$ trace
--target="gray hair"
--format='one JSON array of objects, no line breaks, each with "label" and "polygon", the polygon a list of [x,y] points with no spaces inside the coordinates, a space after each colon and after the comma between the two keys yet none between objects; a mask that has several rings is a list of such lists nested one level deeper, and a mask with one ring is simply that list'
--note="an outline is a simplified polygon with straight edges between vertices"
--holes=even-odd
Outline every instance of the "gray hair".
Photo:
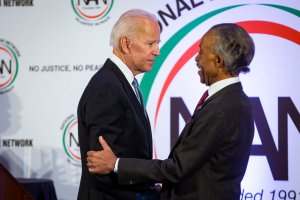
[{"label": "gray hair", "polygon": [[158,23],[156,16],[146,11],[139,9],[133,9],[126,12],[120,16],[120,17],[113,27],[111,34],[110,41],[110,45],[114,47],[112,48],[117,48],[119,44],[119,40],[122,36],[126,36],[130,38],[130,39],[134,39],[138,30],[139,30],[139,24],[137,23],[137,19],[148,19],[154,21]]},{"label": "gray hair", "polygon": [[231,75],[237,75],[241,72],[246,73],[250,71],[249,66],[254,56],[255,50],[255,46],[253,40],[249,34],[240,26],[236,24],[230,23],[223,23],[225,24],[220,24],[213,26],[210,30],[214,31],[215,37],[216,37],[212,48],[214,52],[224,59],[225,66],[225,70]]}]

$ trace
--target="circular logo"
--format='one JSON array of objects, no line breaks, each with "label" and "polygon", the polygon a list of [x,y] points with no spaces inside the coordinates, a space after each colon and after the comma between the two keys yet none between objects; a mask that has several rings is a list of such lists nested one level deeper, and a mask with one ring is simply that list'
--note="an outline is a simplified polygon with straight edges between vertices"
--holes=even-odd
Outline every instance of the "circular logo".
[{"label": "circular logo", "polygon": [[64,120],[62,127],[63,131],[63,144],[64,150],[67,155],[71,164],[80,165],[81,163],[81,159],[79,143],[78,136],[78,121],[76,116],[72,114]]},{"label": "circular logo", "polygon": [[78,18],[77,20],[83,23],[86,22],[91,22],[91,25],[105,22],[107,20],[107,16],[111,9],[113,5],[113,0],[71,0],[72,7]]},{"label": "circular logo", "polygon": [[1,40],[0,41],[0,92],[4,92],[10,90],[11,87],[16,78],[17,77],[19,64],[18,63],[18,54],[16,49],[13,44],[7,41]]}]

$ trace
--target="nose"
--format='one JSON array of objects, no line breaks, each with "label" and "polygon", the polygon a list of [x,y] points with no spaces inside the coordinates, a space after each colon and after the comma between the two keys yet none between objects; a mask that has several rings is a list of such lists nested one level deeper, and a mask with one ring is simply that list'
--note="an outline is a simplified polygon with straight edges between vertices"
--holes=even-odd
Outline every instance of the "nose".
[{"label": "nose", "polygon": [[159,56],[160,54],[160,49],[157,43],[154,48],[153,53],[155,56]]}]

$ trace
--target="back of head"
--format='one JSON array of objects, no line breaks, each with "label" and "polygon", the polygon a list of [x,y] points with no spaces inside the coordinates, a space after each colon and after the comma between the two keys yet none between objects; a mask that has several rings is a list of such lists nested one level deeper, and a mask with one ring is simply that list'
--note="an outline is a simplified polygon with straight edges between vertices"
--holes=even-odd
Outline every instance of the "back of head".
[{"label": "back of head", "polygon": [[254,56],[255,50],[254,42],[249,34],[240,26],[236,24],[230,23],[219,24],[214,26],[209,30],[214,32],[215,39],[213,45],[213,51],[217,54],[224,59],[225,66],[225,70],[231,75],[237,75],[241,72],[246,73],[250,71],[249,66]]},{"label": "back of head", "polygon": [[113,27],[111,34],[110,40],[110,44],[114,47],[112,48],[118,48],[119,42],[120,37],[125,36],[133,40],[139,28],[139,23],[138,25],[137,20],[144,19],[151,20],[157,22],[158,22],[157,18],[152,14],[144,10],[138,9],[133,9],[126,12],[120,16],[120,17]]}]

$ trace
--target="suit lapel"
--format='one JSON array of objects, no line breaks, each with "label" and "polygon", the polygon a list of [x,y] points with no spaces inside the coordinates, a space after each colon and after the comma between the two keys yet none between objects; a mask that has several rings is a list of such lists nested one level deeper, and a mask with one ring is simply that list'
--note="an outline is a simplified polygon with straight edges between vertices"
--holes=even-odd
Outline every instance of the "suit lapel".
[{"label": "suit lapel", "polygon": [[125,91],[132,104],[133,107],[142,123],[144,128],[147,135],[148,143],[150,150],[150,154],[152,158],[152,136],[150,123],[148,117],[146,117],[144,111],[137,98],[131,86],[123,74],[117,66],[109,59],[108,58],[105,64],[106,65],[107,64],[108,65],[110,70],[115,74],[118,79],[122,84]]},{"label": "suit lapel", "polygon": [[240,82],[236,82],[238,83],[231,84],[225,87],[219,91],[217,92],[206,100],[203,104],[200,109],[198,109],[193,113],[192,118],[193,120],[194,118],[194,116],[204,107],[210,102],[214,100],[214,99],[219,97],[220,96],[224,95],[226,93],[238,90],[242,91],[241,90],[243,89],[241,84]]},{"label": "suit lapel", "polygon": [[180,143],[181,140],[185,133],[190,131],[191,126],[193,123],[195,117],[201,110],[202,109],[208,104],[210,103],[208,102],[215,101],[213,100],[221,95],[223,95],[226,93],[238,90],[241,91],[242,91],[242,86],[240,82],[239,82],[227,86],[216,93],[207,99],[203,104],[200,109],[195,110],[195,111],[192,116],[190,121],[187,123],[186,124],[183,130],[179,136],[179,137],[175,143],[175,144],[172,148],[171,152],[170,152],[169,156],[170,158],[172,154],[175,149]]}]

